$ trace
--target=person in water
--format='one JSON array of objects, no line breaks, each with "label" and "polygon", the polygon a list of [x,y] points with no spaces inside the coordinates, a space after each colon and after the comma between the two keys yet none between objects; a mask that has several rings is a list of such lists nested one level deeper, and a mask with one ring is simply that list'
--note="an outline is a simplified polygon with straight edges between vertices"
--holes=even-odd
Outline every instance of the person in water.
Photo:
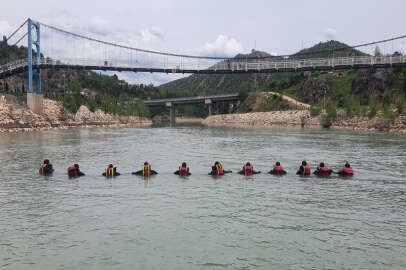
[{"label": "person in water", "polygon": [[86,175],[84,173],[80,171],[79,166],[78,164],[74,164],[73,166],[68,167],[67,171],[69,178],[75,178]]},{"label": "person in water", "polygon": [[258,174],[262,172],[260,171],[255,171],[253,167],[250,163],[251,162],[247,162],[243,167],[243,169],[237,173],[240,174],[247,176],[249,175]]},{"label": "person in water", "polygon": [[338,172],[337,173],[338,175],[343,176],[352,176],[354,175],[354,171],[353,169],[347,161],[346,163],[342,169]]},{"label": "person in water", "polygon": [[187,176],[191,175],[190,170],[189,172],[189,168],[186,163],[187,162],[183,162],[181,166],[180,165],[179,170],[175,171],[174,174],[181,176]]},{"label": "person in water", "polygon": [[42,175],[51,175],[54,171],[52,164],[49,163],[51,162],[47,159],[45,159],[39,170],[39,174]]},{"label": "person in water", "polygon": [[207,175],[217,175],[217,176],[226,174],[227,173],[232,173],[232,171],[228,171],[224,170],[222,164],[220,162],[216,161],[212,167],[212,169],[210,173]]},{"label": "person in water", "polygon": [[302,161],[302,163],[300,167],[299,168],[299,169],[296,174],[298,175],[305,176],[309,176],[311,174],[311,170],[309,165],[308,165],[306,161]]},{"label": "person in water", "polygon": [[156,175],[157,173],[156,171],[152,170],[151,171],[151,166],[148,162],[144,162],[144,165],[143,165],[141,170],[134,172],[131,173],[134,175],[140,175],[144,177],[148,177],[152,175]]},{"label": "person in water", "polygon": [[110,165],[106,168],[104,173],[102,173],[102,175],[108,177],[113,177],[118,176],[120,175],[119,171],[118,173],[115,166],[114,168],[112,164],[108,164]]},{"label": "person in water", "polygon": [[279,161],[277,161],[274,166],[272,170],[268,172],[269,174],[278,175],[285,175],[287,173],[284,169],[282,165],[281,165]]},{"label": "person in water", "polygon": [[320,176],[330,176],[333,171],[326,166],[325,165],[322,161],[319,166],[316,170],[315,172],[314,170],[314,174]]}]

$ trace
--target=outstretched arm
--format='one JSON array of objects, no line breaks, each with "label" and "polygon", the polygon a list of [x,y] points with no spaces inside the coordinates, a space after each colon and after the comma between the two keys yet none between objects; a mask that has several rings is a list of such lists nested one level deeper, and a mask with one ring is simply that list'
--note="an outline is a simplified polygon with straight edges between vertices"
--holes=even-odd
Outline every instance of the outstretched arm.
[{"label": "outstretched arm", "polygon": [[151,170],[151,175],[155,175],[159,173],[154,170]]},{"label": "outstretched arm", "polygon": [[140,171],[132,172],[133,175],[142,175],[142,170],[138,170]]},{"label": "outstretched arm", "polygon": [[174,172],[175,175],[179,175],[179,170],[178,170]]}]

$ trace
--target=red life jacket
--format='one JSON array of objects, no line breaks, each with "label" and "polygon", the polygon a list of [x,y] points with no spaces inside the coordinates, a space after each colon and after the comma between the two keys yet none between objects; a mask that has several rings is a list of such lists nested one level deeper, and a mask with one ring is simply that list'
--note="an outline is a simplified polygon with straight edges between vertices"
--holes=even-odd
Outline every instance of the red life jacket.
[{"label": "red life jacket", "polygon": [[79,176],[76,168],[77,167],[71,166],[69,168],[68,166],[67,172],[70,178],[71,177],[75,177]]},{"label": "red life jacket", "polygon": [[303,171],[303,175],[310,175],[311,173],[310,166],[309,165],[305,165],[303,166],[302,164],[302,166],[304,170]]},{"label": "red life jacket", "polygon": [[329,175],[329,168],[325,166],[323,167],[321,167],[320,170],[320,175]]},{"label": "red life jacket", "polygon": [[223,175],[224,173],[224,171],[221,164],[220,163],[216,165],[216,175]]},{"label": "red life jacket", "polygon": [[342,169],[345,175],[353,175],[354,173],[353,168],[349,167],[345,167],[344,165],[343,169]]},{"label": "red life jacket", "polygon": [[253,173],[253,166],[249,166],[245,165],[244,167],[244,171],[246,176],[248,175],[252,175]]},{"label": "red life jacket", "polygon": [[188,174],[188,168],[187,166],[185,167],[179,167],[179,175],[182,176],[187,176]]},{"label": "red life jacket", "polygon": [[280,173],[284,171],[283,166],[279,165],[280,166],[274,166],[274,170],[273,168],[274,172],[279,173]]}]

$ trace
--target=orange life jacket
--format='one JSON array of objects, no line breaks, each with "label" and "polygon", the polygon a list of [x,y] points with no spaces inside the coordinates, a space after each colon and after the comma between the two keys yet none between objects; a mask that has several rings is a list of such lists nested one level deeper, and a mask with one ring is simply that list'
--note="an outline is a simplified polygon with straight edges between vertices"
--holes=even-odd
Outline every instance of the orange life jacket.
[{"label": "orange life jacket", "polygon": [[46,170],[45,169],[47,166],[47,164],[42,164],[39,170],[39,174],[42,175],[46,175]]},{"label": "orange life jacket", "polygon": [[143,165],[142,168],[142,176],[147,177],[151,175],[151,165],[149,164],[145,165]]},{"label": "orange life jacket", "polygon": [[250,166],[245,165],[244,168],[244,172],[246,176],[248,175],[252,175],[253,173],[253,166],[250,165]]},{"label": "orange life jacket", "polygon": [[113,177],[114,175],[114,168],[108,168],[110,167],[106,168],[106,173],[105,171],[106,177]]},{"label": "orange life jacket", "polygon": [[190,169],[186,166],[187,167],[179,167],[179,175],[182,176],[187,176],[188,174],[188,170]]},{"label": "orange life jacket", "polygon": [[224,173],[224,171],[222,166],[220,163],[216,165],[216,175],[223,175]]},{"label": "orange life jacket", "polygon": [[345,175],[353,175],[354,173],[353,168],[349,167],[345,167],[344,165],[343,169],[342,169]]}]

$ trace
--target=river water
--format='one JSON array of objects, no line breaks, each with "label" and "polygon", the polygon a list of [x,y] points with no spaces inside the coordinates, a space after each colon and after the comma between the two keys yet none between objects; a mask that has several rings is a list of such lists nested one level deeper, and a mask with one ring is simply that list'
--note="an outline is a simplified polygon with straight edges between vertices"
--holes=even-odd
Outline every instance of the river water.
[{"label": "river water", "polygon": [[[2,165],[0,179],[0,269],[406,269],[406,136],[384,134],[362,134],[350,132],[328,131],[216,129],[197,126],[180,126],[172,128],[70,130],[7,134],[0,135],[0,160]],[[329,179],[296,177],[295,172],[303,158],[314,168],[321,160],[337,171],[347,159],[357,173],[352,179],[342,179],[334,176]],[[244,162],[251,161],[255,169],[267,172],[276,160],[281,161],[288,173],[284,178],[263,174],[247,177],[236,174]],[[128,173],[139,169],[146,159],[159,174],[145,181]],[[226,168],[235,172],[217,179],[207,175],[214,160],[220,160]],[[49,158],[57,170],[52,177],[38,176],[38,168],[43,158]],[[79,163],[87,176],[72,180],[66,177],[66,168],[74,162]],[[108,163],[114,163],[123,175],[107,180],[100,175]],[[193,175],[187,178],[176,177],[173,173],[182,161],[187,161]]]}]

